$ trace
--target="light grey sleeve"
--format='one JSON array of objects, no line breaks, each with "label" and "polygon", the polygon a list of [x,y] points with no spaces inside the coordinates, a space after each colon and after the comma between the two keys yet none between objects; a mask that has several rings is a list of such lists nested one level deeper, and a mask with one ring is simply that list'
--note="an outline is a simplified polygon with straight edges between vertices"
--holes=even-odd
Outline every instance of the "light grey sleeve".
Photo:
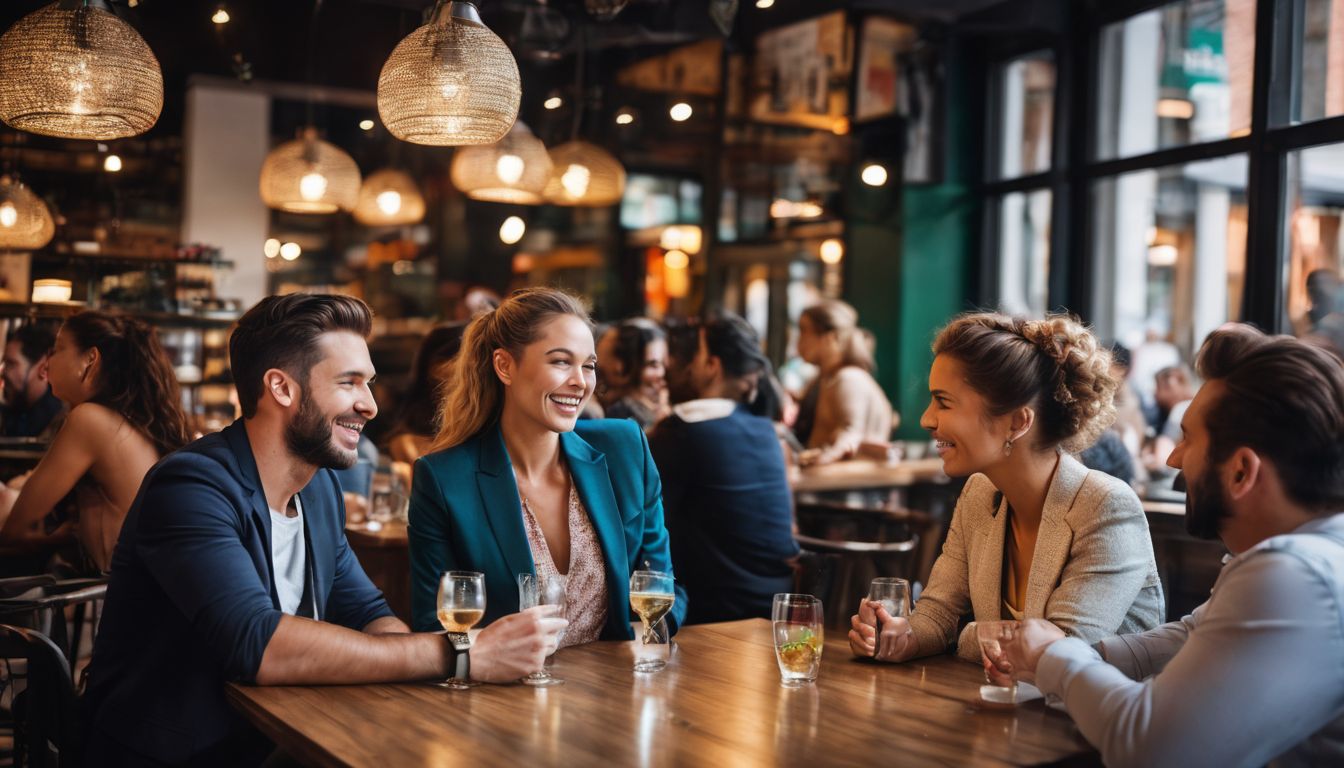
[{"label": "light grey sleeve", "polygon": [[[1147,521],[1137,496],[1127,487],[1117,487],[1104,498],[1095,510],[1080,521],[1059,583],[1046,603],[1044,617],[1069,635],[1093,643],[1116,633],[1154,570],[1152,545]],[[1154,614],[1148,625],[1155,626],[1161,620],[1155,605]]]},{"label": "light grey sleeve", "polygon": [[1180,620],[1162,625],[1147,632],[1107,637],[1094,646],[1101,654],[1106,662],[1117,668],[1132,680],[1140,680],[1160,672],[1185,643],[1196,619],[1193,613]]},{"label": "light grey sleeve", "polygon": [[1292,553],[1266,551],[1230,566],[1184,645],[1158,675],[1137,683],[1104,661],[1086,644],[1070,637],[1050,645],[1037,668],[1037,684],[1049,697],[1060,697],[1085,737],[1098,748],[1107,766],[1194,765],[1263,765],[1319,730],[1344,706],[1344,634],[1339,600],[1325,578]]}]

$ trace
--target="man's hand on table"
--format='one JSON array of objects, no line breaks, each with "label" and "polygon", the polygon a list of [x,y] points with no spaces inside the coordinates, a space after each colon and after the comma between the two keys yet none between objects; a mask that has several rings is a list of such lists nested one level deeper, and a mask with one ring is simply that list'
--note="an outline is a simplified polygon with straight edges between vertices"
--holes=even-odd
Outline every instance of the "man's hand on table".
[{"label": "man's hand on table", "polygon": [[475,680],[495,683],[512,682],[542,669],[546,657],[557,649],[561,632],[569,625],[557,606],[538,606],[499,619],[480,632],[472,643],[470,677]]},{"label": "man's hand on table", "polygon": [[[1033,618],[1017,622],[1004,624],[1004,630],[999,639],[1002,654],[993,659],[986,659],[987,672],[993,667],[1001,675],[1023,682],[1034,683],[1037,665],[1048,646],[1066,636],[1064,632],[1047,620]],[[991,673],[997,682],[999,678]]]}]

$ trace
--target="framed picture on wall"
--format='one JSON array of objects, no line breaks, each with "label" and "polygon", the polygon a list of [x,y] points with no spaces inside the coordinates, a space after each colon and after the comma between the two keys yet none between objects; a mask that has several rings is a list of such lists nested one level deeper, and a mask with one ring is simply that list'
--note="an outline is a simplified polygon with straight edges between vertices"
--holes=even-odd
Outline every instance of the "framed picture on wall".
[{"label": "framed picture on wall", "polygon": [[763,33],[757,39],[753,67],[749,114],[751,119],[760,122],[801,126],[821,130],[836,130],[847,123],[848,105],[848,84],[853,64],[851,31],[842,10]]},{"label": "framed picture on wall", "polygon": [[863,21],[859,50],[854,118],[858,122],[892,116],[898,113],[901,87],[899,57],[913,47],[917,34],[914,27],[885,17],[871,16]]}]

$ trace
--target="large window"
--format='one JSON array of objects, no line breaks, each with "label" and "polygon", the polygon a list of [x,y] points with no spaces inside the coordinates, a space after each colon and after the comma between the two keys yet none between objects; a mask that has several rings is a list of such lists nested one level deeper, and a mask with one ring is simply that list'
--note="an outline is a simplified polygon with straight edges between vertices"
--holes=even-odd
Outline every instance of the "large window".
[{"label": "large window", "polygon": [[1289,114],[1291,122],[1308,122],[1326,117],[1344,114],[1344,4],[1337,0],[1298,0],[1296,20],[1291,31],[1299,74],[1294,90],[1295,99]]},{"label": "large window", "polygon": [[1001,138],[997,177],[1008,179],[1050,170],[1051,158],[1056,77],[1053,55],[1048,50],[1019,58],[1004,65],[999,72],[997,88],[1001,118]]},{"label": "large window", "polygon": [[999,306],[1004,311],[1017,314],[1040,315],[1046,311],[1048,295],[1048,272],[1050,248],[1050,212],[1052,196],[1049,189],[1041,189],[1026,193],[1009,193],[1002,198],[999,205],[998,238],[1000,244],[999,261]]},{"label": "large window", "polygon": [[1289,252],[1287,275],[1286,308],[1294,331],[1303,334],[1316,330],[1325,316],[1333,312],[1344,312],[1344,293],[1338,278],[1344,271],[1344,144],[1334,144],[1297,151],[1288,156],[1288,214],[1286,218]]}]

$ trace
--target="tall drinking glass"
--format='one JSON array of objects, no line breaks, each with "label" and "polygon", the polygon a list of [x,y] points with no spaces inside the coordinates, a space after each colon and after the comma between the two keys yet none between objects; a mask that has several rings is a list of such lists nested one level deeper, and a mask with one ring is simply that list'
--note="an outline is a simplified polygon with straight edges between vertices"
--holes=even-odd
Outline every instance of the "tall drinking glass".
[{"label": "tall drinking glass", "polygon": [[[438,618],[455,648],[459,650],[470,648],[469,630],[482,619],[486,606],[484,576],[481,572],[461,571],[447,571],[440,578],[437,605]],[[458,678],[449,678],[439,686],[459,690],[475,687],[476,683]]]},{"label": "tall drinking glass", "polygon": [[[903,578],[885,577],[878,577],[871,582],[868,600],[880,603],[891,617],[908,617],[910,612],[910,591],[909,582]],[[881,619],[875,619],[874,656],[876,653],[881,631]]]},{"label": "tall drinking glass", "polygon": [[1001,641],[1010,639],[1017,626],[1016,621],[985,621],[976,623],[976,632],[986,672],[986,685],[981,686],[980,696],[983,701],[991,705],[1011,706],[1017,703],[1017,683],[1013,682],[1007,686],[995,685],[990,675],[990,670],[993,665],[993,660],[1002,656]]},{"label": "tall drinking glass", "polygon": [[812,595],[783,593],[774,595],[772,608],[773,636],[776,655],[780,670],[782,686],[795,687],[813,683],[818,676],[824,643],[824,615],[821,601]]},{"label": "tall drinking glass", "polygon": [[[666,642],[667,632],[664,618],[671,609],[675,601],[674,580],[671,574],[657,571],[638,570],[632,574],[629,585],[631,606],[641,620],[643,630],[636,642],[645,645]],[[660,657],[651,658],[637,653],[634,669],[640,672],[656,672],[666,667],[666,661]]]},{"label": "tall drinking glass", "polygon": [[[566,605],[566,577],[558,573],[523,573],[517,575],[521,610],[543,605],[559,607],[559,615],[564,617]],[[543,687],[563,684],[564,680],[553,675],[548,669],[553,656],[547,656],[543,669],[529,674],[521,682],[528,685]],[[562,631],[556,638],[557,646],[563,640],[564,632]]]}]

